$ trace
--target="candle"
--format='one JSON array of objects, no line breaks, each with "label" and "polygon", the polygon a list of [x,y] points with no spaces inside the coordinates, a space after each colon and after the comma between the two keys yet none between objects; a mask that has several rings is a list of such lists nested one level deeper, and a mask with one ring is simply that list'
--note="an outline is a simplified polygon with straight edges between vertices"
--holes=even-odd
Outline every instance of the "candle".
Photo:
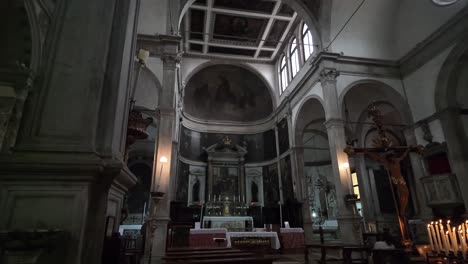
[{"label": "candle", "polygon": [[427,227],[429,242],[430,242],[431,250],[434,251],[434,245],[432,237],[431,228],[430,230],[430,225],[429,223]]},{"label": "candle", "polygon": [[449,231],[446,231],[445,235],[443,235],[444,247],[446,255],[448,255],[451,247],[450,244],[448,235]]},{"label": "candle", "polygon": [[443,249],[442,238],[440,232],[439,223],[438,225],[437,221],[434,227],[436,234],[437,241],[438,245],[438,250],[440,253]]},{"label": "candle", "polygon": [[433,250],[438,251],[439,251],[439,246],[438,241],[434,228],[434,224],[432,221],[430,225],[429,225],[431,233],[431,237],[432,236],[435,247]]},{"label": "candle", "polygon": [[456,228],[454,226],[452,229],[451,235],[452,245],[453,251],[454,251],[456,255],[458,251],[458,244],[456,232]]}]

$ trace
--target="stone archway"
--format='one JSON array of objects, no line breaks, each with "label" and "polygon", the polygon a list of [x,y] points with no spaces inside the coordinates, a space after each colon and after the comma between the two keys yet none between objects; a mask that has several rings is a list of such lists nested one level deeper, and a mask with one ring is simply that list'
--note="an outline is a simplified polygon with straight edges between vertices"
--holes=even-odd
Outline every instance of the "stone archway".
[{"label": "stone archway", "polygon": [[[325,117],[325,112],[321,101],[316,98],[312,97],[303,101],[300,107],[294,123],[295,125],[294,130],[295,144],[296,170],[300,188],[297,189],[298,193],[298,198],[303,204],[302,211],[304,227],[307,242],[311,242],[313,238],[313,224],[316,219],[321,203],[316,198],[321,196],[314,192],[315,188],[315,183],[323,180],[316,177],[319,174],[318,169],[314,171],[313,168],[321,166],[323,162],[330,158],[330,154],[329,150],[318,153],[315,149],[322,148],[326,150],[328,143],[326,129],[324,125]],[[311,143],[311,137],[315,139]],[[307,165],[311,165],[309,169]],[[316,175],[312,173],[316,171]]]},{"label": "stone archway", "polygon": [[[442,67],[438,77],[435,95],[435,104],[441,122],[447,148],[449,162],[453,172],[456,176],[461,191],[468,189],[468,178],[465,173],[468,169],[468,92],[468,36],[464,36],[453,49],[447,58]],[[468,193],[462,191],[461,194],[465,209],[465,215],[467,215],[468,203]]]}]

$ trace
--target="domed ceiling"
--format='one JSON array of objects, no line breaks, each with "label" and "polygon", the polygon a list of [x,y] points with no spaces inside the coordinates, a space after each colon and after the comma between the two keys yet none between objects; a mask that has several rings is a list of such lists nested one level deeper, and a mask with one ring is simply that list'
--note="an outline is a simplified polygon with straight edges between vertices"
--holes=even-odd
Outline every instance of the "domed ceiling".
[{"label": "domed ceiling", "polygon": [[200,119],[214,121],[250,122],[260,120],[266,118],[272,113],[273,109],[272,99],[268,88],[262,80],[256,75],[250,71],[241,67],[230,65],[213,65],[205,68],[196,73],[188,82],[185,88],[184,103],[184,111],[191,116]]}]

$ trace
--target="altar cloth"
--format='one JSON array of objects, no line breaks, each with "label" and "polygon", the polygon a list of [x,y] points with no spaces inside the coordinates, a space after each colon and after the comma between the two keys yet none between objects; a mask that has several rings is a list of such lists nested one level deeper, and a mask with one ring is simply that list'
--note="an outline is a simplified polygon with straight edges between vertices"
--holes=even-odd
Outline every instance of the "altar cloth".
[{"label": "altar cloth", "polygon": [[226,237],[228,242],[226,246],[231,247],[231,238],[236,237],[256,237],[267,238],[271,238],[271,248],[276,250],[280,248],[281,246],[278,236],[276,232],[228,232]]},{"label": "altar cloth", "polygon": [[221,243],[215,242],[215,238],[226,238],[227,230],[224,228],[217,229],[190,229],[189,238],[189,246],[195,248],[206,248],[223,247],[227,247],[228,241],[223,242]]},{"label": "altar cloth", "polygon": [[280,231],[280,236],[282,244],[283,249],[293,249],[304,248],[305,242],[304,234],[304,230],[301,228],[281,228]]}]

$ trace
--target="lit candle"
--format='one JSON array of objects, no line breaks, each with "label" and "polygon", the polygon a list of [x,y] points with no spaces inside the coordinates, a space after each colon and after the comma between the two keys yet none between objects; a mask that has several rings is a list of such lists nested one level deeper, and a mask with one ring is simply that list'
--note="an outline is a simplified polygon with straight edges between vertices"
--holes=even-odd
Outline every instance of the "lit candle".
[{"label": "lit candle", "polygon": [[434,224],[432,221],[430,225],[429,225],[434,244],[435,244],[435,248],[432,250],[439,251],[438,239],[437,238],[434,228]]},{"label": "lit candle", "polygon": [[445,235],[443,235],[444,241],[444,247],[446,255],[448,255],[451,247],[450,248],[449,236],[448,238],[449,234],[448,236],[449,231],[446,231]]},{"label": "lit candle", "polygon": [[452,228],[451,237],[453,251],[455,252],[455,255],[457,255],[458,249],[458,244],[456,232],[456,228],[454,227]]},{"label": "lit candle", "polygon": [[434,227],[436,235],[437,242],[438,246],[438,251],[441,252],[443,248],[442,240],[440,232],[439,224],[436,222]]},{"label": "lit candle", "polygon": [[434,245],[432,237],[431,229],[430,228],[430,224],[427,225],[428,236],[432,252],[433,250],[434,252]]}]

